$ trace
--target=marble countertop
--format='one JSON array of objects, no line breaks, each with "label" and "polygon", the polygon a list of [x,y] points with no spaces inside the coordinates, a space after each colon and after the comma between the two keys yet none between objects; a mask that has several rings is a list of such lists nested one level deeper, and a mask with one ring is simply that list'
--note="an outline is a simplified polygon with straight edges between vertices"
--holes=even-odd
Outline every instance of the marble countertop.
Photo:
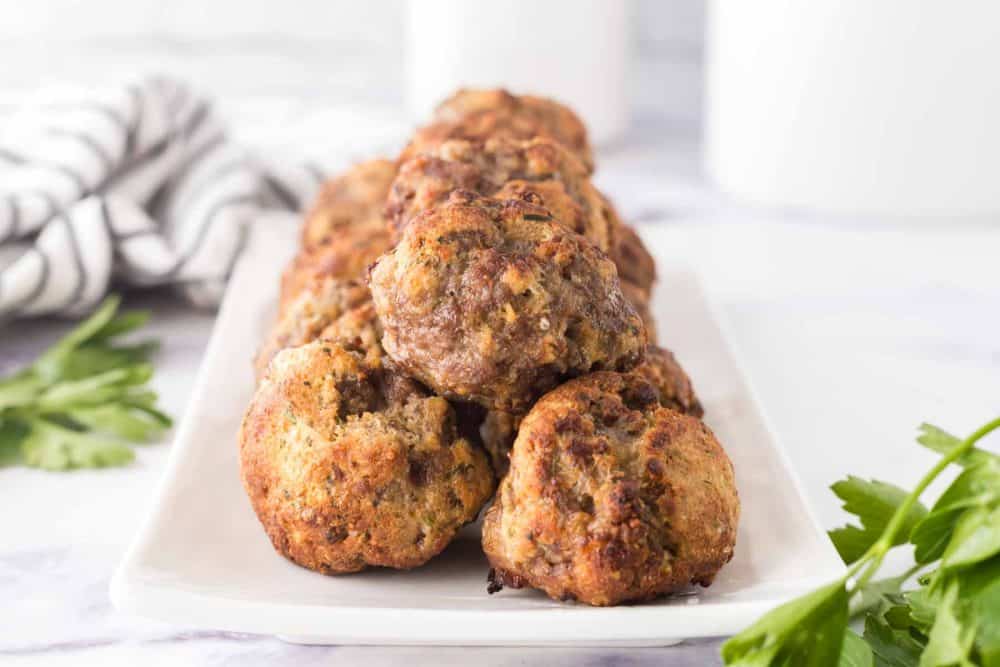
[{"label": "marble countertop", "polygon": [[[668,227],[669,256],[698,270],[733,332],[736,349],[823,525],[832,526],[845,519],[827,486],[846,473],[880,477],[905,485],[913,482],[933,459],[911,442],[916,426],[925,419],[963,433],[1000,412],[1000,300],[1000,224],[832,218],[743,206],[712,190],[700,173],[696,135],[642,122],[631,137],[600,155],[597,183],[611,194],[629,220]],[[109,605],[107,581],[148,507],[170,451],[169,437],[141,449],[136,463],[125,469],[57,474],[14,468],[0,470],[0,591],[7,602],[0,611],[0,663],[15,665],[102,663],[107,664],[396,664],[404,662],[441,664],[717,664],[718,640],[697,641],[666,649],[565,649],[302,647],[269,638],[176,627],[120,614]],[[180,418],[212,326],[213,314],[189,310],[167,292],[130,294],[130,304],[154,311],[150,332],[163,340],[155,381],[167,410]],[[13,323],[0,330],[0,371],[25,363],[69,326],[64,321],[38,320]],[[278,141],[273,127],[249,115],[240,121],[265,144]],[[683,321],[662,323],[663,338]],[[389,109],[371,112],[397,125]],[[309,124],[295,126],[305,136]]]}]

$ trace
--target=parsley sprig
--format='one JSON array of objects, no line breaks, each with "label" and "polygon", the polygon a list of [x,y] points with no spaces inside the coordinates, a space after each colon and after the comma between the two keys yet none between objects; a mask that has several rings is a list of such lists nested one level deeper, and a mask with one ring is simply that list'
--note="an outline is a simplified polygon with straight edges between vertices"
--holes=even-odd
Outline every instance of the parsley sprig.
[{"label": "parsley sprig", "polygon": [[[983,438],[1000,427],[1000,418],[987,423],[963,440],[927,423],[921,426],[918,442],[943,456],[910,493],[885,482],[848,477],[831,487],[844,504],[844,509],[858,517],[860,525],[848,525],[829,532],[832,541],[849,568],[842,579],[776,608],[722,646],[722,657],[727,665],[755,666],[930,667],[1000,667],[1000,456],[974,446]],[[890,549],[907,544],[912,546],[915,564],[901,576],[878,580],[874,579]],[[929,510],[918,501],[929,485],[953,463],[964,469]],[[855,633],[849,626],[851,613],[864,616],[862,636]]]},{"label": "parsley sprig", "polygon": [[148,312],[118,313],[119,297],[108,297],[94,313],[45,352],[28,367],[0,381],[0,465],[19,463],[48,470],[63,470],[125,465],[135,458],[130,444],[149,441],[171,425],[171,419],[156,408],[157,395],[146,386],[153,373],[149,359],[158,346],[152,340],[129,345],[119,343],[118,338],[139,328],[148,321]]}]

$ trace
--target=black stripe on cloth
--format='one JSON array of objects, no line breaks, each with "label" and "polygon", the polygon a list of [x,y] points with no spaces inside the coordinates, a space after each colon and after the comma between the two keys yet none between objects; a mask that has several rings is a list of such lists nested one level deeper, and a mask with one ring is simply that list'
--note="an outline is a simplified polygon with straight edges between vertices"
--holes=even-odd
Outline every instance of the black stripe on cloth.
[{"label": "black stripe on cloth", "polygon": [[82,132],[60,128],[51,128],[47,131],[52,135],[65,137],[76,141],[91,151],[103,163],[106,172],[110,172],[113,168],[113,159],[107,152],[93,137]]},{"label": "black stripe on cloth", "polygon": [[[195,239],[191,246],[175,260],[171,267],[160,273],[153,273],[129,261],[122,251],[119,256],[126,270],[140,279],[151,283],[156,282],[179,282],[175,277],[183,268],[197,253],[204,242],[213,220],[218,213],[226,207],[241,204],[254,203],[254,197],[250,195],[238,195],[223,200],[215,204],[204,217]],[[110,226],[110,212],[106,212],[108,222]],[[130,239],[120,239],[125,242]]]},{"label": "black stripe on cloth", "polygon": [[136,146],[138,131],[140,125],[142,121],[143,111],[143,102],[142,93],[138,86],[134,84],[129,84],[126,89],[133,104],[134,117],[126,135],[126,146],[125,155],[131,155],[134,151]]},{"label": "black stripe on cloth", "polygon": [[14,196],[11,195],[4,197],[10,213],[10,224],[6,234],[0,240],[0,244],[5,243],[10,240],[17,238],[21,215],[19,203]]},{"label": "black stripe on cloth", "polygon": [[[232,256],[228,259],[226,267],[217,279],[224,280],[229,279],[240,257],[246,248],[249,238],[250,230],[249,226],[241,226],[238,232],[238,236],[235,248]],[[206,278],[201,277],[199,278],[189,278],[177,280],[174,284],[184,286],[204,282]]]},{"label": "black stripe on cloth", "polygon": [[106,199],[102,198],[99,201],[99,211],[101,220],[108,236],[112,241],[112,253],[118,264],[117,268],[131,275],[142,273],[138,268],[131,263],[120,247],[122,242],[126,242],[132,238],[137,238],[146,235],[159,235],[157,230],[144,230],[137,232],[119,234],[112,223],[110,210]]},{"label": "black stripe on cloth", "polygon": [[[99,208],[99,213],[101,221],[110,239],[117,240],[119,237],[111,223],[111,218],[106,198],[98,198]],[[117,248],[115,244],[112,244],[113,248]]]},{"label": "black stripe on cloth", "polygon": [[250,204],[255,202],[255,197],[251,195],[237,195],[217,202],[204,217],[194,242],[178,260],[175,266],[168,272],[167,276],[175,276],[185,264],[195,256],[202,246],[214,219],[222,210],[230,206],[241,204]]},{"label": "black stripe on cloth", "polygon": [[4,160],[11,163],[19,165],[25,162],[25,158],[21,155],[4,147],[0,147],[0,159]]},{"label": "black stripe on cloth", "polygon": [[227,264],[223,277],[224,279],[228,280],[232,273],[237,261],[242,254],[246,247],[249,237],[250,230],[249,225],[243,225],[239,230],[239,235],[235,249]]},{"label": "black stripe on cloth", "polygon": [[114,186],[120,180],[130,172],[142,166],[144,163],[149,162],[157,158],[169,148],[170,144],[169,139],[164,139],[152,146],[144,152],[124,161],[119,167],[109,174],[105,180],[94,187],[92,193],[99,194]]},{"label": "black stripe on cloth", "polygon": [[163,190],[179,191],[187,181],[193,177],[197,169],[196,164],[203,161],[217,149],[225,144],[225,133],[220,131],[196,150],[181,163],[163,186]]},{"label": "black stripe on cloth", "polygon": [[117,268],[115,260],[119,260],[127,266],[127,260],[121,252],[119,246],[119,237],[112,224],[107,202],[106,198],[98,198],[98,211],[101,222],[104,227],[111,244],[112,256],[112,268],[113,272]]},{"label": "black stripe on cloth", "polygon": [[[131,262],[123,250],[122,245],[132,239],[148,235],[159,235],[159,231],[151,230],[129,234],[117,235],[111,222],[111,215],[103,199],[100,208],[103,222],[110,236],[114,239],[113,248],[113,254],[117,261],[117,268],[131,277],[153,282],[157,281],[161,276],[148,271]],[[169,271],[162,275],[168,275]]]},{"label": "black stripe on cloth", "polygon": [[82,255],[78,240],[73,225],[65,211],[61,211],[59,217],[62,221],[69,239],[71,253],[77,277],[76,283],[70,295],[60,310],[65,310],[76,304],[86,287],[88,276],[83,262]]},{"label": "black stripe on cloth", "polygon": [[187,136],[193,135],[208,116],[212,106],[208,102],[202,101],[196,107],[182,129],[183,133]]},{"label": "black stripe on cloth", "polygon": [[296,211],[300,209],[301,204],[298,198],[294,193],[275,177],[265,173],[263,176],[265,184],[269,186],[279,200],[291,211]]},{"label": "black stripe on cloth", "polygon": [[120,157],[124,158],[128,156],[130,152],[130,135],[131,131],[127,119],[120,114],[118,109],[111,106],[97,102],[85,102],[80,103],[81,108],[89,110],[102,115],[112,122],[120,131],[122,142],[122,153]]}]

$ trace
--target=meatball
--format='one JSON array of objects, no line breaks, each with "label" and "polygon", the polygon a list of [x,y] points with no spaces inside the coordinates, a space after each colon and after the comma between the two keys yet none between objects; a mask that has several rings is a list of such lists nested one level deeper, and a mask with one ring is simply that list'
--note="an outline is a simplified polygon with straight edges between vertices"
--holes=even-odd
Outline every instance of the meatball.
[{"label": "meatball", "polygon": [[368,288],[363,282],[356,280],[343,280],[327,277],[319,277],[314,279],[284,309],[259,350],[254,362],[258,381],[262,376],[272,358],[283,349],[297,346],[322,338],[336,341],[348,349],[362,353],[372,364],[382,360],[381,332]]},{"label": "meatball", "polygon": [[356,165],[340,176],[327,181],[323,186],[312,208],[306,217],[301,234],[301,240],[303,248],[312,248],[340,235],[346,229],[372,231],[377,231],[385,226],[382,211],[389,188],[396,174],[396,164],[392,161],[377,159]]},{"label": "meatball", "polygon": [[417,130],[413,138],[400,157],[401,163],[421,153],[429,151],[447,140],[458,139],[482,141],[495,136],[516,139],[548,138],[560,143],[577,156],[589,172],[593,172],[593,159],[584,125],[576,115],[566,107],[552,100],[528,95],[516,96],[503,89],[487,90],[460,90],[442,103],[437,109],[430,124]]},{"label": "meatball", "polygon": [[616,229],[616,236],[609,255],[616,265],[622,280],[631,283],[644,292],[649,295],[657,276],[655,261],[634,228],[621,223]]},{"label": "meatball", "polygon": [[608,252],[620,224],[613,210],[590,182],[587,170],[581,162],[561,145],[549,139],[515,140],[500,138],[478,143],[466,141],[450,141],[403,164],[387,198],[386,217],[397,234],[417,215],[447,200],[452,190],[461,189],[500,199],[537,198],[555,219],[587,238],[603,251]]},{"label": "meatball", "polygon": [[621,293],[614,265],[594,245],[553,220],[546,209],[522,200],[493,200],[458,190],[447,203],[424,212],[406,227],[400,243],[373,266],[369,281],[378,316],[384,328],[383,348],[402,370],[448,398],[475,401],[487,408],[514,411],[526,408],[533,399],[565,378],[598,369],[629,370],[641,360],[646,341],[642,321]]},{"label": "meatball", "polygon": [[319,340],[299,347],[287,349],[275,356],[246,413],[240,433],[241,478],[252,505],[277,551],[297,564],[327,574],[356,572],[370,565],[407,569],[419,566],[443,550],[462,525],[473,520],[494,491],[494,476],[483,452],[456,434],[455,415],[445,399],[433,396],[415,382],[328,341]]},{"label": "meatball", "polygon": [[[691,380],[670,351],[650,344],[646,349],[645,360],[631,371],[650,383],[657,392],[660,405],[696,417],[704,416],[703,408],[694,391]],[[492,410],[479,417],[478,436],[498,476],[502,478],[508,472],[510,452],[525,414]]]},{"label": "meatball", "polygon": [[646,600],[682,590],[692,584],[710,585],[719,569],[732,558],[740,509],[732,465],[711,431],[698,419],[662,406],[656,388],[637,373],[600,372],[570,381],[542,397],[522,421],[511,457],[510,470],[483,522],[483,546],[491,565],[490,592],[506,587],[537,587],[556,600],[575,600],[599,606]]},{"label": "meatball", "polygon": [[279,313],[283,313],[302,291],[314,282],[325,278],[346,279],[361,279],[365,277],[368,268],[379,256],[392,247],[391,236],[386,228],[378,230],[344,230],[342,234],[311,248],[302,248],[283,273],[279,301]]}]

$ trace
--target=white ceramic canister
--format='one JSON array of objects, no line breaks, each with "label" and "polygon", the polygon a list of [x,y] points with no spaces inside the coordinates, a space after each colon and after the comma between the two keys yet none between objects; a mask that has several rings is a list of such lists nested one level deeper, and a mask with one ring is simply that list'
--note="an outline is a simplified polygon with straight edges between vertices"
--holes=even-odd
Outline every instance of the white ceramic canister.
[{"label": "white ceramic canister", "polygon": [[506,87],[517,93],[529,93],[552,97],[570,106],[587,124],[592,143],[603,144],[622,134],[628,123],[627,71],[630,4],[629,0],[443,0],[409,0],[408,7],[406,65],[408,105],[416,120],[424,120],[441,100],[459,87]]},{"label": "white ceramic canister", "polygon": [[723,190],[759,203],[827,211],[909,216],[1000,216],[1000,4],[994,0],[759,0],[713,0],[709,7],[706,56],[705,159],[707,171]]}]

